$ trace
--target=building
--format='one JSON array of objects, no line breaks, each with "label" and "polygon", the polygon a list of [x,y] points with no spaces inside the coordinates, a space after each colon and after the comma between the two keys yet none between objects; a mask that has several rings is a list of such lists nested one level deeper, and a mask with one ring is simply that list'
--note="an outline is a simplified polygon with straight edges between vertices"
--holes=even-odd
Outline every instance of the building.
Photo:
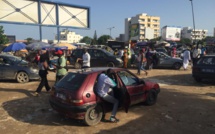
[{"label": "building", "polygon": [[125,19],[125,41],[133,40],[142,41],[146,39],[151,39],[159,37],[160,29],[160,17],[154,16],[148,16],[147,14],[143,13],[144,14],[139,14],[134,17],[128,18]]},{"label": "building", "polygon": [[[64,29],[64,30],[60,32],[60,37],[59,42],[74,43],[79,43],[82,38],[83,40],[83,36],[80,35],[75,33],[76,32],[69,31],[68,29]],[[56,35],[55,38],[57,40],[53,41],[56,43],[58,38]]]},{"label": "building", "polygon": [[187,38],[193,41],[196,40],[196,41],[204,39],[207,35],[208,31],[208,30],[200,29],[196,29],[195,28],[195,32],[194,29],[193,29],[189,27],[184,27],[181,32],[181,37],[183,38]]},{"label": "building", "polygon": [[161,36],[162,40],[171,41],[180,41],[181,37],[181,27],[177,26],[164,26],[161,31]]}]

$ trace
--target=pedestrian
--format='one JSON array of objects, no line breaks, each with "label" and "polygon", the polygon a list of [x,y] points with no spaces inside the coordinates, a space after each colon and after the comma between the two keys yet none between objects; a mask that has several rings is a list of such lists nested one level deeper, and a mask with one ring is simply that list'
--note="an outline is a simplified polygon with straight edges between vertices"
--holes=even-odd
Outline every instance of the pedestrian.
[{"label": "pedestrian", "polygon": [[153,61],[152,54],[150,50],[150,48],[148,48],[145,55],[147,63],[146,64],[146,69],[147,69],[151,70],[152,68],[152,64],[153,66],[152,61]]},{"label": "pedestrian", "polygon": [[82,59],[83,63],[82,68],[89,68],[90,66],[90,59],[91,59],[90,55],[87,50],[88,49],[84,48],[84,53],[82,57]]},{"label": "pedestrian", "polygon": [[195,65],[200,57],[201,53],[201,48],[200,50],[198,46],[197,45],[193,52],[193,65]]},{"label": "pedestrian", "polygon": [[187,68],[189,64],[190,60],[191,62],[191,58],[190,51],[187,49],[186,49],[183,54],[183,66],[184,70],[187,70]]},{"label": "pedestrian", "polygon": [[140,52],[139,53],[137,59],[137,67],[138,71],[137,69],[137,74],[140,75],[140,71],[143,70],[147,76],[148,72],[145,70],[144,65],[145,61],[146,62],[145,54],[144,54],[142,49],[138,51]]},{"label": "pedestrian", "polygon": [[67,74],[67,68],[66,59],[64,55],[62,50],[58,50],[58,51],[54,53],[58,56],[57,64],[53,64],[54,66],[55,69],[56,67],[56,79],[55,83],[56,83],[61,79]]},{"label": "pedestrian", "polygon": [[114,97],[113,90],[113,89],[111,88],[116,87],[116,83],[109,77],[111,73],[111,69],[109,69],[105,72],[102,72],[98,77],[98,81],[96,87],[96,91],[97,95],[103,99],[104,100],[113,104],[114,104],[110,118],[110,121],[113,122],[117,122],[120,120],[116,118],[117,108],[118,110],[119,101]]},{"label": "pedestrian", "polygon": [[123,61],[123,68],[127,68],[128,61],[128,57],[127,52],[124,52],[122,58],[121,58]]},{"label": "pedestrian", "polygon": [[39,70],[39,75],[41,79],[40,84],[39,84],[37,89],[34,94],[36,96],[38,96],[41,91],[44,85],[45,87],[47,92],[49,92],[51,89],[48,83],[47,77],[48,71],[48,62],[47,62],[48,60],[46,54],[46,50],[42,50],[42,52],[40,56],[40,60],[38,64]]}]

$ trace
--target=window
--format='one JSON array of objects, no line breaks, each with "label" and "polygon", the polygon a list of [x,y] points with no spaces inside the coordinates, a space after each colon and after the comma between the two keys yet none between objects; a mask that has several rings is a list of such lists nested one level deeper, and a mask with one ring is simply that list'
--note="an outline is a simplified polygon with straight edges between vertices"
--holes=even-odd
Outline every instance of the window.
[{"label": "window", "polygon": [[58,82],[56,84],[57,87],[61,87],[68,90],[75,91],[79,89],[82,84],[85,80],[85,78],[88,76],[85,74],[73,73],[69,73]]},{"label": "window", "polygon": [[118,74],[123,83],[127,86],[137,85],[138,83],[138,79],[133,75],[126,71],[122,71],[118,72]]},{"label": "window", "polygon": [[206,58],[201,58],[197,63],[197,64],[208,65],[215,65],[215,56],[214,58],[212,57],[204,57]]}]

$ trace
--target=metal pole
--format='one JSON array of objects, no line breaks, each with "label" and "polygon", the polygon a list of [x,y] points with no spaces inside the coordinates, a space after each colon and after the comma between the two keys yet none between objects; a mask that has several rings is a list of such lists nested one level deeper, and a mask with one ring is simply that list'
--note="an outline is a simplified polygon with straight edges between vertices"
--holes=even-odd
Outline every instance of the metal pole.
[{"label": "metal pole", "polygon": [[111,30],[116,27],[109,27],[111,28],[106,28],[110,30],[110,39],[111,37]]},{"label": "metal pole", "polygon": [[42,41],[42,30],[41,17],[41,2],[42,1],[38,0],[38,17],[39,29],[40,41]]},{"label": "metal pole", "polygon": [[190,0],[191,1],[192,13],[193,20],[194,34],[194,43],[196,43],[196,36],[195,25],[194,12],[193,6],[193,2],[194,1]]}]

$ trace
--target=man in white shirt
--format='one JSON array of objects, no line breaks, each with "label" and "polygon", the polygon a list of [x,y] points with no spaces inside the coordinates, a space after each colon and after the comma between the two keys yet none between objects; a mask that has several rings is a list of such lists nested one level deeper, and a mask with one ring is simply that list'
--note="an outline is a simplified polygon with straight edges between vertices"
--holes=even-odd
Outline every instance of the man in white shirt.
[{"label": "man in white shirt", "polygon": [[201,48],[200,50],[198,46],[194,49],[193,54],[193,64],[194,66],[200,57],[201,53]]},{"label": "man in white shirt", "polygon": [[86,48],[84,49],[84,53],[82,57],[83,63],[82,69],[83,68],[89,68],[90,66],[90,58],[91,58],[89,53],[88,52]]}]

